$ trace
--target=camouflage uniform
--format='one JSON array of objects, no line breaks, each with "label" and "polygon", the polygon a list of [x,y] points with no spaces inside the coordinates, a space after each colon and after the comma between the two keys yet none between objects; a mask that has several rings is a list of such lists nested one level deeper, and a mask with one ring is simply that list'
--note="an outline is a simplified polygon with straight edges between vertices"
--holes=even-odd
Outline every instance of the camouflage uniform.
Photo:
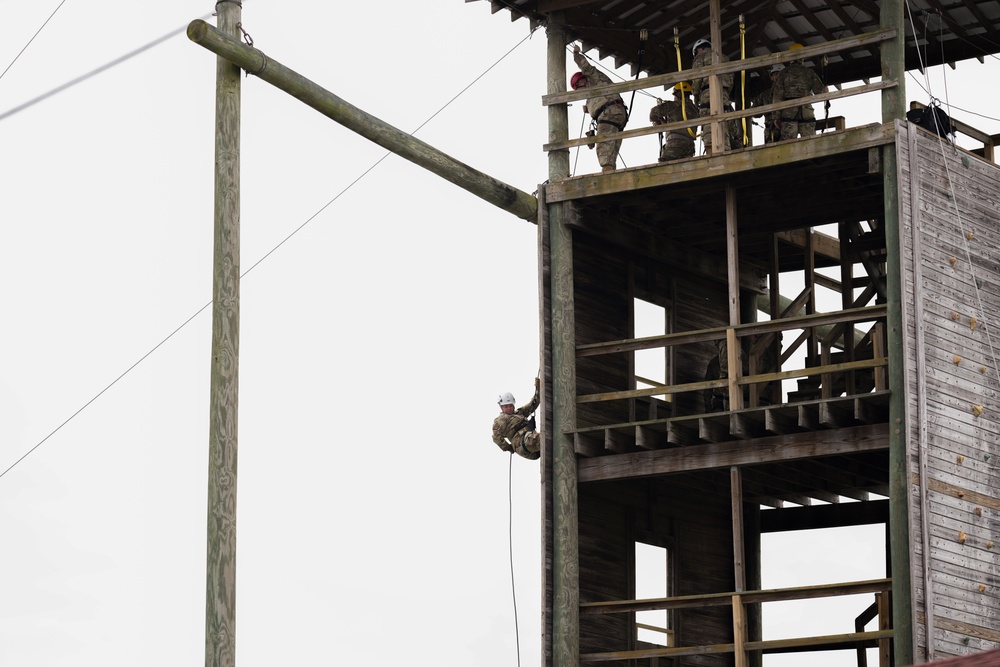
[{"label": "camouflage uniform", "polygon": [[[764,144],[771,143],[778,140],[780,132],[777,122],[777,112],[764,113]],[[758,94],[751,102],[751,106],[754,107],[764,106],[773,103],[773,86]]]},{"label": "camouflage uniform", "polygon": [[525,458],[534,460],[540,458],[540,434],[534,430],[528,419],[531,414],[535,412],[540,402],[537,389],[530,403],[516,409],[512,414],[501,414],[496,417],[493,424],[493,442],[503,450],[508,452],[513,451]]},{"label": "camouflage uniform", "polygon": [[[651,109],[650,114],[650,121],[656,124],[663,124],[692,119],[699,116],[699,111],[696,105],[689,99],[684,97],[685,105],[682,110],[682,104],[675,94],[675,100],[662,102]],[[669,131],[660,152],[659,161],[664,161],[684,158],[693,156],[695,152],[693,132],[695,128],[683,128]],[[682,113],[682,111],[686,113],[686,119]]]},{"label": "camouflage uniform", "polygon": [[[595,122],[597,135],[602,136],[619,133],[625,127],[628,117],[628,113],[621,97],[616,94],[605,96],[591,97],[586,100],[586,108]],[[621,140],[595,144],[599,163],[604,171],[615,170]],[[574,59],[582,72],[587,78],[587,87],[610,84],[611,80],[592,65],[582,53],[574,53]]]},{"label": "camouflage uniform", "polygon": [[[706,117],[711,115],[710,100],[709,77],[694,78],[691,83],[695,101],[697,102],[700,116]],[[730,149],[742,148],[742,136],[738,121],[730,120],[724,122],[723,131],[728,140]],[[722,103],[724,110],[730,110],[730,104],[729,93],[733,86],[734,76],[732,72],[717,77],[722,84]],[[704,49],[694,57],[691,70],[712,65],[712,56],[711,49]],[[711,127],[703,124],[701,131],[706,153],[711,153]],[[730,61],[725,55],[720,54],[720,64]]]},{"label": "camouflage uniform", "polygon": [[[797,62],[791,64],[778,74],[773,87],[773,102],[776,103],[826,92],[826,87],[818,75],[812,70]],[[815,118],[812,104],[807,104],[779,111],[781,136],[782,140],[793,139],[799,136],[809,136],[815,134]]]}]

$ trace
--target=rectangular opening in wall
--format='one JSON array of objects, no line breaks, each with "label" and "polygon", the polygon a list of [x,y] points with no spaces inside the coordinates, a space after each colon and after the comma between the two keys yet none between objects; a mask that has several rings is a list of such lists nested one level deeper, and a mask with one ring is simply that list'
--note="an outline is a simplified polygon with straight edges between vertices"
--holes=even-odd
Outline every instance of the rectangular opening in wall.
[{"label": "rectangular opening in wall", "polygon": [[[885,524],[859,526],[767,533],[762,536],[761,553],[762,590],[814,586],[880,579],[886,577]],[[764,603],[762,607],[763,639],[768,640],[785,640],[879,630],[879,620],[873,606],[876,602],[875,594],[820,596],[814,598]],[[823,650],[765,654],[762,667],[856,667],[858,663],[858,646],[846,643],[831,646]],[[868,665],[879,665],[878,648],[870,647],[864,651]]]},{"label": "rectangular opening in wall", "polygon": [[[667,348],[660,347],[655,349],[639,350],[634,353],[635,378],[637,388],[667,384],[667,375],[668,361]],[[664,307],[639,299],[634,299],[634,337],[639,338],[662,335],[667,333],[666,319],[667,315]],[[669,396],[660,395],[656,398],[663,400],[669,400]]]},{"label": "rectangular opening in wall", "polygon": [[[669,567],[668,552],[666,548],[639,542],[635,542],[635,599],[645,599],[669,597]],[[668,610],[637,611],[635,615],[637,641],[660,646],[673,646]]]}]

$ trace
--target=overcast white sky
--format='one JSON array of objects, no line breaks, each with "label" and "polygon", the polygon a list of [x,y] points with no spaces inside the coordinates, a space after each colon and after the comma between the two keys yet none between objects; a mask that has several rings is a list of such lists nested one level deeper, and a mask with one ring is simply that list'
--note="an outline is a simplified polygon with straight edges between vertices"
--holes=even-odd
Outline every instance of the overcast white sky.
[{"label": "overcast white sky", "polygon": [[[489,441],[497,393],[509,390],[526,402],[538,367],[536,228],[393,155],[345,192],[385,152],[254,77],[244,79],[242,130],[242,268],[247,270],[328,203],[334,202],[242,279],[237,604],[239,665],[382,663],[514,666],[517,656],[508,555],[508,458]],[[203,661],[204,578],[210,324],[211,281],[215,57],[180,34],[136,57],[0,120],[0,309],[0,472],[45,441],[0,480],[0,664],[21,666],[198,664]],[[528,23],[491,15],[488,3],[459,2],[285,3],[245,0],[242,25],[264,53],[404,131],[416,129],[528,35]],[[0,81],[1,115],[209,13],[215,5],[201,0],[66,2],[18,58],[18,54],[60,2],[0,0],[0,69],[15,61]],[[473,166],[530,193],[545,178],[545,34],[539,31],[428,123],[416,136]],[[540,501],[537,463],[513,459],[513,543],[522,663],[540,663]],[[995,60],[958,66],[971,72],[964,87],[949,78],[950,102],[991,115],[982,83],[997,74]],[[196,313],[189,323],[47,440],[60,425]],[[624,154],[630,166],[656,159],[652,137]],[[577,170],[596,171],[596,156],[584,150]],[[996,134],[999,123],[955,115]],[[639,95],[636,114],[643,120],[652,99]],[[581,111],[573,107],[569,124],[576,135]]]}]

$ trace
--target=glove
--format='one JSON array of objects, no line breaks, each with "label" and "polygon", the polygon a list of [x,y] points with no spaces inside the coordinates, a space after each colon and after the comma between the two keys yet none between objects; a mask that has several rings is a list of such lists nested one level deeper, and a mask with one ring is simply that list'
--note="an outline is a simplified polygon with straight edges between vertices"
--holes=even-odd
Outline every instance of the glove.
[{"label": "glove", "polygon": [[536,421],[534,415],[530,419],[525,422],[525,426],[531,431],[536,431]]},{"label": "glove", "polygon": [[534,383],[535,389],[538,390],[540,389],[540,378],[536,377]]}]

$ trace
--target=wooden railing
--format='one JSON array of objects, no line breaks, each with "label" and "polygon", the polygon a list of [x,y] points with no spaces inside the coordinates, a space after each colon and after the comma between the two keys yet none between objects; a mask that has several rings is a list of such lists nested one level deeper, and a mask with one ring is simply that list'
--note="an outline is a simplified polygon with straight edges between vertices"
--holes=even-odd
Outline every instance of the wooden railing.
[{"label": "wooden railing", "polygon": [[[751,408],[760,394],[753,388],[782,380],[815,377],[820,378],[823,399],[832,397],[839,378],[856,371],[873,370],[875,391],[885,389],[887,361],[884,337],[885,304],[832,312],[782,318],[755,323],[639,338],[587,344],[577,346],[577,358],[616,354],[726,340],[732,331],[736,340],[749,339],[748,375],[742,373],[742,363],[730,370],[731,377],[678,384],[660,384],[642,388],[578,395],[575,402],[583,404],[656,396],[665,396],[730,387],[730,405],[742,407],[742,387],[750,386]],[[871,358],[832,363],[832,355],[836,350],[845,349],[846,340],[854,339],[854,326],[865,321],[873,323],[862,342],[871,341]],[[817,332],[821,350],[818,365],[789,370],[780,369],[794,350]],[[776,369],[757,373],[763,355],[777,334],[790,330],[803,330],[801,334],[780,352]],[[741,356],[745,346],[740,342]],[[734,390],[740,400],[735,400]]]},{"label": "wooden railing", "polygon": [[[765,652],[793,652],[835,648],[840,644],[845,648],[879,646],[881,666],[888,667],[889,643],[894,635],[891,626],[890,606],[891,578],[864,581],[766,590],[716,593],[641,600],[631,600],[581,603],[580,615],[628,613],[641,611],[699,609],[722,606],[732,606],[734,642],[696,646],[678,646],[581,654],[580,663],[590,663],[718,653],[734,653],[736,667],[748,665],[748,653],[756,651]],[[879,630],[867,631],[859,630],[853,633],[765,640],[748,640],[746,605],[764,603],[874,593],[876,615],[879,620]]]},{"label": "wooden railing", "polygon": [[[628,130],[611,135],[578,138],[542,145],[545,151],[561,150],[608,141],[626,140],[631,138],[755,116],[770,112],[873,92],[898,86],[896,81],[888,80],[835,90],[822,94],[756,107],[735,110],[678,122]],[[896,38],[896,29],[887,29],[805,47],[791,52],[783,52],[713,65],[697,69],[698,77],[725,74],[757,69],[766,69],[775,64],[822,58],[830,54],[853,50],[864,46],[877,47],[879,43]],[[641,78],[629,81],[546,95],[542,98],[543,105],[547,106],[585,100],[593,96],[621,95],[635,90],[667,88],[692,78],[692,69]]]}]

